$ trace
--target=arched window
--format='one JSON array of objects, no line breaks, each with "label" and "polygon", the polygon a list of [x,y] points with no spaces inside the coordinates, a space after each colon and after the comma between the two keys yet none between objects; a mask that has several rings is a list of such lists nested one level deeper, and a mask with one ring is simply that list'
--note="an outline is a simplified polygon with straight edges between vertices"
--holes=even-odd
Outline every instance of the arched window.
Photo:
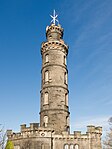
[{"label": "arched window", "polygon": [[42,144],[41,147],[41,149],[44,149],[44,144]]},{"label": "arched window", "polygon": [[67,62],[66,61],[66,56],[64,56],[64,61],[63,59],[65,66]]},{"label": "arched window", "polygon": [[74,145],[72,143],[70,146],[70,149],[74,149]]},{"label": "arched window", "polygon": [[69,126],[70,120],[69,116],[67,116],[66,119],[67,126]]},{"label": "arched window", "polygon": [[70,132],[70,127],[68,125],[66,128],[67,133],[68,132]]},{"label": "arched window", "polygon": [[79,145],[77,143],[75,146],[75,149],[79,149]]},{"label": "arched window", "polygon": [[68,144],[65,144],[64,147],[64,149],[69,149],[69,148]]},{"label": "arched window", "polygon": [[45,72],[45,82],[48,82],[49,78],[49,74],[48,70],[46,71]]},{"label": "arched window", "polygon": [[64,75],[64,83],[67,84],[68,82],[67,76],[67,72],[65,72]]},{"label": "arched window", "polygon": [[44,99],[44,104],[48,104],[48,92],[45,92]]},{"label": "arched window", "polygon": [[46,63],[49,62],[49,55],[47,53],[45,56],[45,61]]},{"label": "arched window", "polygon": [[48,116],[44,116],[44,126],[47,127],[48,121]]},{"label": "arched window", "polygon": [[50,36],[49,34],[49,38],[52,38],[51,34]]},{"label": "arched window", "polygon": [[68,94],[66,92],[65,97],[65,105],[68,106]]}]

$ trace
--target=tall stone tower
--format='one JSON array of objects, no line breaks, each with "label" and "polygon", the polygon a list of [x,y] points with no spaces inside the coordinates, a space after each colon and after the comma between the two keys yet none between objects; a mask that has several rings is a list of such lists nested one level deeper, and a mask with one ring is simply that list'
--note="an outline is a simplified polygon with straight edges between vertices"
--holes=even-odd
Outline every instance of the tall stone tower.
[{"label": "tall stone tower", "polygon": [[68,97],[68,81],[67,76],[68,72],[66,62],[68,51],[68,47],[64,42],[62,38],[63,38],[63,27],[62,29],[60,25],[55,25],[54,23],[47,27],[46,30],[46,35],[47,41],[43,43],[42,44],[41,48],[42,62],[42,66],[41,75],[42,73],[41,98],[40,117],[40,126],[43,127],[48,127],[52,128],[58,133],[60,133],[64,131],[69,131],[69,116]]},{"label": "tall stone tower", "polygon": [[54,14],[52,22],[52,24],[46,28],[46,42],[42,43],[41,50],[42,59],[41,82],[41,95],[40,104],[41,102],[40,109],[40,124],[38,123],[30,123],[30,126],[27,127],[26,124],[22,124],[20,132],[15,133],[11,130],[7,131],[8,140],[12,141],[14,145],[14,149],[102,149],[101,141],[102,131],[102,127],[98,126],[96,127],[92,125],[87,126],[87,132],[84,134],[81,133],[81,131],[74,131],[74,133],[70,134],[69,115],[70,117],[68,102],[68,84],[67,77],[68,73],[66,60],[67,58],[68,50],[68,46],[64,43],[63,38],[63,29],[60,25],[55,23],[57,15]]}]

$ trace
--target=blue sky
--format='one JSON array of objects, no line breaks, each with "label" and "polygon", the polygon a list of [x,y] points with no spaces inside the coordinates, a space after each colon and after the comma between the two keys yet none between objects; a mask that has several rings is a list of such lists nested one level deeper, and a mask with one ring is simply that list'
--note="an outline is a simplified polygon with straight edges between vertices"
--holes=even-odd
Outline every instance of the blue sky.
[{"label": "blue sky", "polygon": [[71,116],[71,130],[79,130],[86,131],[86,125],[92,124],[97,125],[102,125],[104,129],[107,129],[107,120],[112,114],[112,0],[74,0],[31,0],[4,0],[6,1],[0,0],[0,123],[4,125],[7,130],[11,128],[18,132],[20,124],[24,123],[28,124],[32,122],[39,122],[40,100],[41,76],[40,69],[41,71],[41,56],[40,51],[41,43],[46,40],[45,37],[45,29],[50,23],[51,19],[49,15],[53,13],[53,9],[55,9],[59,15],[58,19],[64,30],[64,39],[69,46],[68,64],[69,76],[68,75],[69,83],[69,101]]}]

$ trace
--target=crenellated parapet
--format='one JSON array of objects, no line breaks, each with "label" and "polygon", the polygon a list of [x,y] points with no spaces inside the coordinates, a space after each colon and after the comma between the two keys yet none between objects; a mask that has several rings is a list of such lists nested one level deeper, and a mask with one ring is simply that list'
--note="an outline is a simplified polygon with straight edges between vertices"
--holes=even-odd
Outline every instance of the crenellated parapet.
[{"label": "crenellated parapet", "polygon": [[[11,131],[13,130],[8,130],[7,133],[9,140],[12,140],[16,146],[18,143],[18,141],[23,143],[24,145],[24,141],[32,140],[32,138],[34,142],[45,142],[46,144],[46,138],[48,143],[50,141],[52,140],[52,144],[53,143],[58,147],[59,143],[61,148],[62,148],[67,144],[69,146],[73,145],[74,146],[79,146],[80,148],[80,149],[84,148],[85,149],[101,149],[101,145],[100,136],[98,140],[98,135],[101,135],[102,133],[102,128],[100,127],[91,126],[87,126],[87,133],[83,134],[82,135],[81,131],[74,131],[73,135],[66,131],[63,131],[62,134],[59,134],[55,133],[55,130],[49,128],[44,127],[40,127],[39,124],[40,123],[31,123],[29,127],[26,126],[26,124],[21,125],[21,131],[19,133],[15,133]],[[90,148],[89,146],[90,144]]]},{"label": "crenellated parapet", "polygon": [[35,130],[39,128],[39,123],[30,123],[30,126],[28,127],[26,127],[26,124],[22,124],[21,127],[21,132],[27,131],[30,130]]},{"label": "crenellated parapet", "polygon": [[53,41],[43,42],[41,48],[41,54],[45,54],[44,53],[49,51],[50,50],[57,50],[57,48],[60,52],[61,51],[67,55],[68,53],[68,47],[69,49],[68,45],[65,44],[63,40],[59,40],[61,41]]},{"label": "crenellated parapet", "polygon": [[43,134],[44,137],[44,134],[41,133],[43,132],[45,132],[43,133],[48,132],[46,133],[51,132],[49,133],[54,132],[53,134],[54,134],[53,137],[56,138],[61,138],[76,139],[88,139],[89,137],[88,133],[89,134],[102,134],[102,127],[88,126],[87,127],[87,132],[86,134],[82,134],[81,131],[74,131],[74,134],[70,134],[67,132],[66,131],[62,132],[62,134],[61,135],[55,134],[55,131],[53,129],[46,127],[48,128],[44,127],[40,127],[39,124],[40,123],[30,123],[30,126],[28,127],[26,127],[26,124],[22,124],[21,127],[21,129],[19,133],[15,133],[11,130],[7,130],[7,133],[8,137],[15,138],[17,138],[21,136],[22,137],[23,135],[24,137],[26,133],[28,135],[33,134],[42,134],[41,137]]},{"label": "crenellated parapet", "polygon": [[92,126],[94,125],[89,125],[88,127],[87,125],[87,130],[86,134],[81,134],[81,131],[74,131],[74,136],[75,138],[86,139],[92,138],[92,135],[96,136],[94,138],[100,137],[102,134],[102,127],[98,126],[99,127]]},{"label": "crenellated parapet", "polygon": [[31,138],[36,137],[34,138],[39,137],[51,137],[51,132],[54,130],[50,128],[44,128],[39,126],[39,123],[31,123],[29,127],[26,127],[26,124],[21,125],[21,129],[20,132],[16,133],[11,130],[7,130],[7,135],[9,139],[13,140],[20,139],[21,140],[25,138]]},{"label": "crenellated parapet", "polygon": [[94,125],[91,125],[87,126],[87,134],[97,134],[102,135],[102,127],[98,126],[99,127],[92,126]]}]

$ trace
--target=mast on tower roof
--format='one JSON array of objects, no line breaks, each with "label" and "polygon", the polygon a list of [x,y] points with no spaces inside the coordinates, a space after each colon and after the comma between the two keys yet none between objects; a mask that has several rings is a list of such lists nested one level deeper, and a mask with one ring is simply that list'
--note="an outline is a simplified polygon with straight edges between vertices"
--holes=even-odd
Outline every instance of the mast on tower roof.
[{"label": "mast on tower roof", "polygon": [[50,15],[52,19],[51,22],[52,23],[55,25],[56,25],[56,22],[59,24],[58,18],[57,20],[58,15],[56,15],[56,11],[54,9],[53,14],[54,15]]}]

